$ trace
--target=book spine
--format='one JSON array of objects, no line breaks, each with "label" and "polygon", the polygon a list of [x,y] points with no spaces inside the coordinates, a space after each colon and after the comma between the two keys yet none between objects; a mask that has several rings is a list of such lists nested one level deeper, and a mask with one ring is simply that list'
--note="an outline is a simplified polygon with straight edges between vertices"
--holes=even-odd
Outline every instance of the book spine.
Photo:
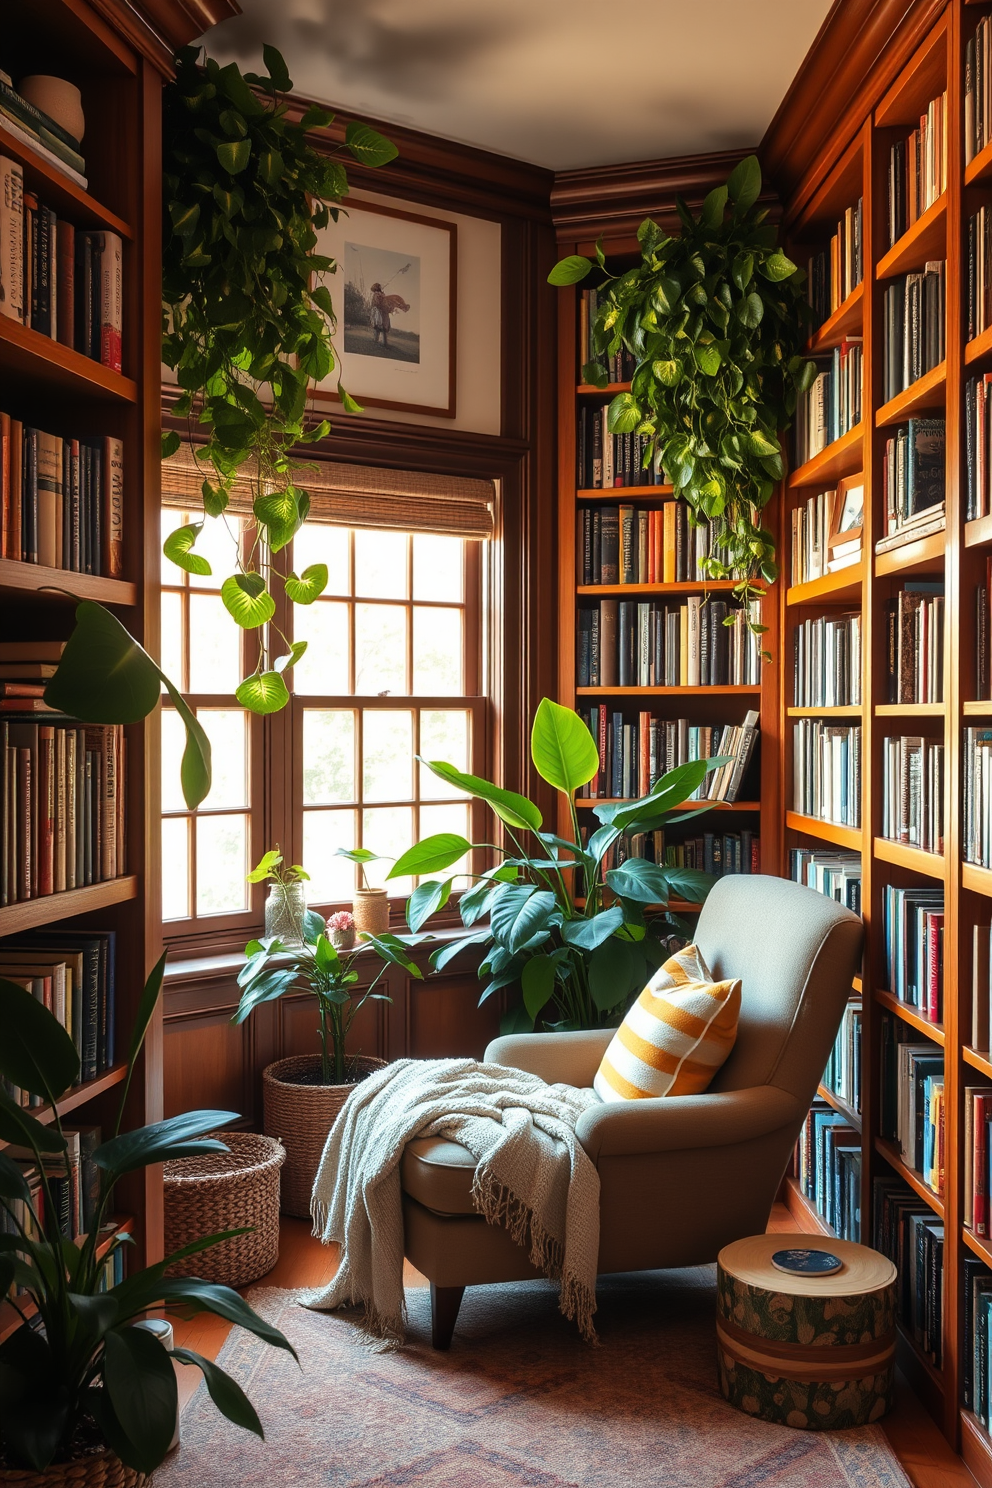
[{"label": "book spine", "polygon": [[123,291],[122,243],[118,234],[109,231],[99,234],[100,277],[99,290],[100,318],[99,323],[99,359],[103,365],[117,372],[122,372],[122,313]]}]

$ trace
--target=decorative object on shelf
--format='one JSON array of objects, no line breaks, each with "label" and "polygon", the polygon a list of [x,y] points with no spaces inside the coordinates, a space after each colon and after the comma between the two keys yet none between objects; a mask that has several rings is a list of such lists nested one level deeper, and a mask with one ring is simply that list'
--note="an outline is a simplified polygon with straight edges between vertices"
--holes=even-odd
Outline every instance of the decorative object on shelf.
[{"label": "decorative object on shelf", "polygon": [[[761,514],[786,471],[780,436],[793,422],[798,395],[811,384],[816,368],[802,354],[811,314],[805,298],[805,274],[776,245],[777,231],[757,204],[762,184],[759,162],[753,155],[738,163],[725,185],[709,192],[696,219],[677,195],[682,234],[671,238],[649,218],[637,230],[642,262],[621,275],[609,275],[599,243],[595,260],[602,275],[592,336],[599,355],[581,369],[582,382],[604,388],[609,382],[603,359],[625,346],[636,360],[630,391],[618,393],[609,405],[609,430],[648,437],[646,459],[668,474],[677,495],[686,497],[699,520],[721,519],[720,537],[731,552],[726,562],[711,557],[705,564],[711,578],[733,578],[742,601],[762,593],[752,580],[777,578],[774,536],[761,525]],[[576,284],[593,270],[593,260],[576,254],[559,261],[548,280],[558,286]]]},{"label": "decorative object on shelf", "polygon": [[[432,952],[430,960],[438,971],[469,945],[488,946],[479,974],[486,982],[480,1003],[504,988],[520,997],[503,1019],[502,1032],[528,1031],[541,1019],[547,1028],[557,1031],[614,1026],[669,953],[659,937],[675,932],[689,938],[688,926],[667,908],[673,892],[701,904],[715,879],[702,871],[657,864],[637,854],[619,855],[637,834],[648,834],[708,809],[705,803],[680,809],[710,772],[732,762],[723,756],[689,762],[663,775],[642,799],[601,804],[592,809],[602,825],[584,840],[573,795],[600,770],[599,750],[587,726],[574,711],[544,698],[536,711],[531,734],[531,757],[540,776],[567,797],[574,836],[571,842],[543,829],[542,813],[529,799],[439,761],[420,761],[444,782],[488,803],[502,824],[511,847],[499,849],[499,866],[468,876],[477,880],[458,901],[463,924],[469,929],[488,914],[489,924]],[[474,844],[456,833],[438,833],[413,846],[396,861],[388,878],[442,874],[483,844]],[[455,877],[422,880],[406,904],[407,923],[415,933],[449,901]],[[537,847],[524,846],[524,832],[537,838]],[[660,906],[662,914],[648,918],[649,906]]]},{"label": "decorative object on shelf", "polygon": [[327,931],[328,937],[336,950],[349,950],[354,947],[356,938],[356,923],[352,914],[347,911],[338,911],[327,918]]},{"label": "decorative object on shelf", "polygon": [[811,1430],[843,1430],[879,1420],[891,1406],[895,1363],[896,1267],[883,1254],[849,1241],[831,1240],[831,1251],[842,1266],[832,1273],[788,1275],[774,1264],[774,1252],[802,1250],[816,1254],[816,1236],[767,1234],[732,1242],[718,1254],[717,1349],[720,1386],[724,1397],[740,1410],[779,1425]]},{"label": "decorative object on shelf", "polygon": [[263,1071],[263,1125],[266,1132],[282,1141],[286,1151],[281,1187],[281,1209],[283,1213],[302,1218],[310,1218],[313,1185],[327,1138],[337,1116],[356,1084],[385,1065],[386,1061],[373,1056],[358,1055],[347,1058],[345,1066],[346,1079],[336,1085],[322,1081],[321,1055],[297,1055],[274,1062]]},{"label": "decorative object on shelf", "polygon": [[[235,480],[249,476],[254,494],[250,523],[263,541],[248,544],[255,558],[242,562],[222,586],[222,600],[236,624],[261,635],[257,667],[235,690],[242,706],[261,715],[280,710],[290,699],[282,673],[299,659],[306,643],[298,642],[276,659],[263,628],[276,610],[275,591],[294,603],[311,604],[327,585],[327,566],[314,563],[300,576],[279,566],[277,559],[307,516],[306,465],[292,456],[295,446],[322,441],[330,425],[306,419],[310,383],[324,381],[339,365],[332,339],[337,318],[325,278],[338,268],[334,260],[318,252],[318,235],[336,215],[349,186],[341,161],[314,148],[307,135],[332,123],[333,114],[312,104],[295,123],[283,97],[293,86],[281,54],[267,44],[262,50],[268,75],[242,74],[235,63],[223,67],[191,46],[177,54],[175,79],[165,87],[164,129],[166,216],[163,271],[164,360],[175,372],[182,392],[172,411],[180,418],[196,417],[206,439],[193,450],[203,469],[203,518],[168,535],[164,555],[189,573],[210,574],[210,565],[193,549],[206,519],[222,520]],[[367,124],[351,120],[341,146],[365,167],[379,167],[396,157],[397,149]],[[163,458],[179,449],[181,436],[173,430],[163,437]],[[362,411],[338,381],[338,393],[346,413]]]},{"label": "decorative object on shelf", "polygon": [[251,884],[270,880],[264,908],[265,937],[279,939],[287,947],[298,948],[304,944],[304,916],[307,910],[304,886],[310,877],[300,865],[285,867],[277,845],[274,854],[266,854],[257,868],[247,875],[247,882]]},{"label": "decorative object on shelf", "polygon": [[[165,1247],[168,1252],[180,1251],[207,1235],[242,1230],[192,1262],[203,1280],[221,1282],[233,1288],[243,1287],[265,1275],[275,1265],[279,1255],[280,1170],[286,1159],[285,1149],[273,1138],[253,1133],[218,1131],[212,1134],[228,1151],[175,1159],[164,1165],[165,1215]],[[190,1262],[185,1260],[169,1268],[169,1275],[188,1275]]]},{"label": "decorative object on shelf", "polygon": [[[18,1327],[0,1346],[0,1448],[5,1482],[16,1481],[18,1468],[28,1470],[21,1482],[137,1485],[160,1464],[173,1438],[178,1397],[174,1366],[159,1342],[130,1324],[150,1310],[190,1305],[246,1327],[270,1344],[293,1351],[285,1337],[256,1314],[234,1290],[201,1279],[165,1276],[167,1267],[230,1237],[226,1234],[204,1237],[183,1251],[107,1287],[107,1268],[125,1245],[119,1228],[103,1246],[117,1180],[158,1162],[226,1151],[222,1142],[205,1134],[239,1119],[237,1113],[211,1110],[189,1112],[130,1131],[120,1131],[133,1073],[159,999],[166,957],[164,953],[150,974],[140,997],[114,1134],[91,1152],[101,1183],[90,1230],[79,1246],[66,1245],[52,1187],[73,1182],[69,1151],[57,1104],[79,1074],[79,1054],[57,1019],[24,988],[0,978],[0,1076],[55,1109],[53,1124],[45,1125],[0,1087],[0,1139],[17,1150],[0,1152],[0,1204],[6,1212],[4,1228],[19,1236],[16,1251],[0,1251],[0,1291],[25,1318],[36,1309],[45,1328]],[[238,1384],[212,1362],[187,1349],[174,1349],[171,1357],[202,1369],[217,1407],[234,1423],[263,1435],[257,1414]],[[72,1456],[81,1441],[90,1447],[109,1446],[106,1455]]]},{"label": "decorative object on shelf", "polygon": [[[343,352],[341,370],[351,392],[365,404],[450,417],[456,414],[456,225],[451,222],[349,197],[346,216],[328,223],[319,234],[319,250],[343,266],[343,276],[330,287],[339,323],[343,322]],[[333,372],[317,386],[316,397],[330,398],[336,377]]]},{"label": "decorative object on shelf", "polygon": [[827,541],[828,553],[827,567],[829,572],[859,561],[861,556],[864,515],[864,475],[860,472],[854,475],[840,478],[837,483],[836,495],[832,505],[831,523]]},{"label": "decorative object on shelf", "polygon": [[56,124],[78,145],[83,139],[85,131],[85,120],[80,89],[68,80],[49,75],[35,74],[21,78],[18,88],[21,97]]},{"label": "decorative object on shelf", "polygon": [[335,854],[357,864],[361,880],[361,887],[354,891],[352,910],[354,922],[359,933],[377,935],[385,933],[389,927],[389,909],[388,892],[384,887],[370,887],[365,871],[366,866],[373,861],[383,861],[382,856],[364,848],[351,849],[338,849]]}]

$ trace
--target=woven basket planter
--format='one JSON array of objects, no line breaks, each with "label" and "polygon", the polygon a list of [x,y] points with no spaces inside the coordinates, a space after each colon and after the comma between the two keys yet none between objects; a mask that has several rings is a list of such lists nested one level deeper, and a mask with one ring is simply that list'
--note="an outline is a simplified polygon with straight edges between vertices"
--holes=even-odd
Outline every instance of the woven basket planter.
[{"label": "woven basket planter", "polygon": [[313,1185],[328,1134],[338,1114],[356,1083],[384,1066],[385,1061],[371,1056],[357,1056],[348,1060],[347,1068],[352,1082],[340,1085],[325,1085],[299,1082],[299,1077],[320,1072],[320,1054],[289,1057],[271,1064],[263,1071],[263,1125],[266,1133],[281,1140],[286,1150],[286,1162],[282,1177],[282,1212],[293,1216],[309,1218]]},{"label": "woven basket planter", "polygon": [[203,1251],[170,1269],[169,1274],[189,1275],[239,1288],[266,1274],[278,1260],[280,1171],[287,1154],[271,1137],[237,1131],[214,1133],[229,1146],[230,1152],[171,1160],[164,1165],[165,1247],[167,1255],[198,1239],[223,1230],[252,1226],[251,1231]]},{"label": "woven basket planter", "polygon": [[80,1457],[64,1463],[53,1465],[41,1472],[0,1467],[0,1482],[7,1488],[140,1488],[151,1479],[145,1474],[122,1463],[115,1453],[108,1451]]}]

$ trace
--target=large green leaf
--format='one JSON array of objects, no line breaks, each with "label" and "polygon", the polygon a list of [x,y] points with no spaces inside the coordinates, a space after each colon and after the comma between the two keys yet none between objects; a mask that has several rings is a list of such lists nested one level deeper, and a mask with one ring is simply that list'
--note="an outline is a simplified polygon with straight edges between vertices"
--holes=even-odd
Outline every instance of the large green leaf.
[{"label": "large green leaf", "polygon": [[53,1459],[68,1421],[72,1397],[55,1366],[50,1346],[39,1331],[30,1327],[17,1327],[0,1346],[0,1413],[4,1445],[8,1453],[42,1473]]},{"label": "large green leaf", "polygon": [[248,139],[233,141],[227,141],[217,146],[216,153],[217,159],[224,170],[233,175],[241,173],[249,163],[251,152],[251,145]]},{"label": "large green leaf", "polygon": [[450,764],[442,761],[429,761],[418,755],[417,759],[445,782],[473,796],[486,801],[492,808],[498,817],[511,827],[538,831],[542,825],[543,819],[539,809],[525,797],[515,792],[503,789],[481,778],[460,771]]},{"label": "large green leaf", "polygon": [[221,587],[221,598],[225,608],[239,626],[244,629],[254,629],[266,623],[275,614],[275,602],[268,590],[261,575],[253,573],[239,574],[226,578]]},{"label": "large green leaf", "polygon": [[186,735],[186,741],[180,767],[180,782],[186,804],[192,811],[198,807],[210,792],[212,778],[212,753],[210,741],[199,721],[172,682],[160,673],[171,701],[184,724]]},{"label": "large green leaf", "polygon": [[570,795],[594,777],[600,767],[599,751],[587,725],[573,709],[562,706],[548,698],[543,698],[535,714],[531,734],[531,753],[534,764],[542,778],[557,789]]},{"label": "large green leaf", "polygon": [[756,156],[752,155],[741,160],[731,173],[727,183],[728,196],[740,214],[747,211],[757,200],[761,190],[762,176],[759,162]]},{"label": "large green leaf", "polygon": [[191,551],[203,527],[203,523],[184,525],[170,533],[163,543],[163,555],[180,568],[188,572],[203,576],[209,576],[212,571],[208,559]]},{"label": "large green leaf", "polygon": [[53,1103],[75,1082],[80,1067],[79,1055],[69,1035],[52,1014],[29,991],[0,976],[0,1072],[16,1086]]},{"label": "large green leaf", "polygon": [[65,1143],[54,1126],[44,1125],[13,1101],[5,1089],[0,1085],[0,1141],[12,1144],[38,1148],[41,1152],[60,1153],[65,1152]]},{"label": "large green leaf", "polygon": [[367,124],[359,121],[349,121],[345,131],[345,143],[351,154],[364,165],[372,167],[381,167],[396,158],[399,152],[398,147]]},{"label": "large green leaf", "polygon": [[[224,1285],[188,1277],[164,1277],[152,1281],[146,1293],[149,1299],[144,1305],[149,1307],[159,1302],[172,1306],[187,1306],[194,1314],[205,1310],[244,1328],[270,1345],[286,1350],[296,1359],[296,1351],[283,1333],[257,1314],[237,1292]],[[140,1286],[134,1290],[140,1292]]]},{"label": "large green leaf", "polygon": [[277,712],[287,705],[291,698],[282,673],[272,670],[252,674],[241,682],[235,690],[235,696],[242,706],[257,715],[266,715]]},{"label": "large green leaf", "polygon": [[264,64],[275,91],[282,93],[292,92],[293,84],[289,74],[287,65],[281,53],[275,46],[268,44],[263,44],[262,51]]},{"label": "large green leaf", "polygon": [[665,870],[671,892],[692,903],[702,903],[715,882],[715,878],[711,875],[698,870],[676,867],[665,868]]},{"label": "large green leaf", "polygon": [[579,282],[587,276],[593,266],[591,260],[581,255],[570,255],[559,261],[549,273],[547,282],[551,285],[561,287],[571,285]]},{"label": "large green leaf", "polygon": [[177,1348],[170,1351],[172,1356],[183,1364],[196,1366],[202,1371],[211,1399],[220,1412],[236,1425],[253,1432],[264,1440],[264,1433],[256,1411],[240,1386],[233,1378],[212,1361],[193,1351],[185,1348]]},{"label": "large green leaf", "polygon": [[451,880],[428,880],[415,888],[407,903],[406,916],[408,925],[413,932],[419,931],[429,918],[447,903],[451,890]]},{"label": "large green leaf", "polygon": [[767,279],[777,283],[790,277],[797,272],[797,266],[782,251],[776,251],[767,258],[760,266],[760,271]]},{"label": "large green leaf", "polygon": [[391,878],[442,872],[456,863],[474,846],[463,836],[452,833],[439,833],[424,839],[401,855],[386,877]]},{"label": "large green leaf", "polygon": [[516,953],[539,931],[545,928],[557,908],[554,894],[546,890],[537,890],[533,885],[504,885],[492,903],[490,915],[494,935],[511,954]]},{"label": "large green leaf", "polygon": [[632,900],[637,903],[666,905],[669,897],[668,869],[643,859],[631,858],[618,867],[607,871],[605,880],[610,889],[620,897]]},{"label": "large green leaf", "polygon": [[564,921],[561,928],[562,938],[566,943],[587,951],[592,951],[613,935],[624,924],[624,912],[622,906],[616,905],[590,918],[578,918]]},{"label": "large green leaf", "polygon": [[127,1464],[141,1471],[152,1472],[163,1459],[169,1447],[175,1427],[178,1407],[178,1391],[175,1372],[167,1352],[153,1334],[142,1328],[127,1327],[107,1333],[105,1338],[103,1362],[103,1381],[118,1422],[128,1442]]},{"label": "large green leaf", "polygon": [[521,984],[524,1004],[532,1019],[536,1018],[553,996],[555,984],[555,963],[548,956],[539,955],[530,958],[524,966],[521,975]]},{"label": "large green leaf", "polygon": [[114,1137],[99,1145],[93,1153],[93,1161],[114,1179],[126,1173],[173,1158],[228,1150],[222,1142],[215,1139],[201,1140],[204,1133],[224,1128],[241,1119],[238,1113],[220,1110],[200,1110],[185,1113]]},{"label": "large green leaf", "polygon": [[599,1012],[606,1013],[624,1006],[632,992],[638,989],[645,979],[645,959],[639,948],[630,942],[613,937],[595,950],[590,958],[589,971],[590,994]]},{"label": "large green leaf", "polygon": [[326,588],[328,581],[328,567],[322,563],[316,563],[308,566],[298,578],[294,572],[284,580],[284,586],[287,597],[294,603],[304,605],[312,604]]}]

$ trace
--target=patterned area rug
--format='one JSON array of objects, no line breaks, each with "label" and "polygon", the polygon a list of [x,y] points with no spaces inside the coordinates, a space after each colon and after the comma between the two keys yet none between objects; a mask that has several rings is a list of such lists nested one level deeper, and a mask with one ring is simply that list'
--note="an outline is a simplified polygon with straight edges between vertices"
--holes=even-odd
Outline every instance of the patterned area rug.
[{"label": "patterned area rug", "polygon": [[468,1289],[450,1353],[436,1353],[429,1344],[429,1295],[426,1289],[408,1289],[408,1346],[396,1352],[372,1352],[347,1316],[310,1312],[296,1304],[294,1291],[258,1288],[249,1296],[254,1306],[286,1333],[299,1353],[303,1372],[289,1358],[236,1328],[225,1344],[219,1361],[238,1379],[257,1407],[268,1437],[264,1444],[218,1417],[202,1384],[183,1414],[181,1448],[155,1476],[155,1488],[233,1488],[252,1483],[272,1488],[319,1484],[324,1488],[796,1488],[908,1488],[908,1481],[879,1428],[820,1434],[775,1427],[740,1414],[722,1401],[716,1381],[713,1326],[715,1291],[713,1267],[604,1279],[598,1288],[600,1348],[589,1347],[558,1313],[555,1288],[542,1282]]}]

